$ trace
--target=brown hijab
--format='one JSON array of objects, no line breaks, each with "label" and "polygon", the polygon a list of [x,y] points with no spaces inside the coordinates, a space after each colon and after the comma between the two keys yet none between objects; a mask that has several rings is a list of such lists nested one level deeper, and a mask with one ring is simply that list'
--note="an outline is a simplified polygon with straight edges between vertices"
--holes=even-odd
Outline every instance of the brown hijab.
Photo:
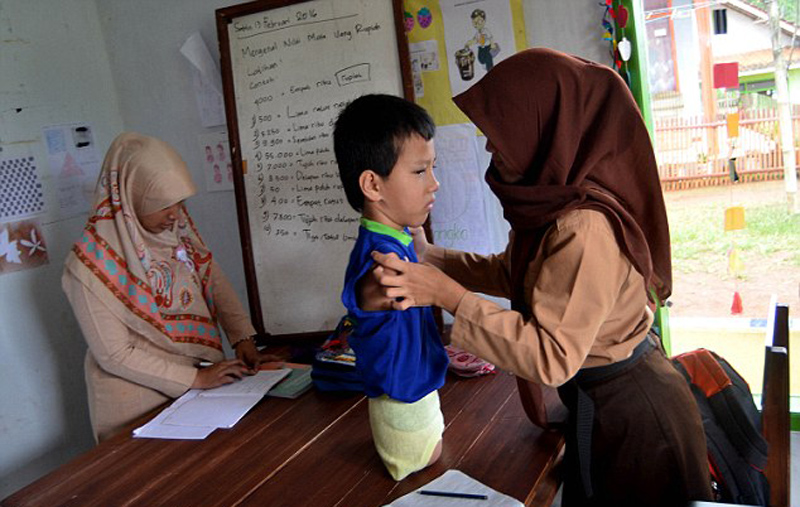
[{"label": "brown hijab", "polygon": [[494,157],[502,160],[502,171],[493,163],[486,172],[486,180],[499,199],[515,234],[511,255],[512,278],[517,285],[513,299],[518,309],[522,300],[522,281],[529,262],[535,256],[546,231],[557,218],[574,209],[589,208],[603,212],[611,222],[622,250],[663,301],[671,292],[671,262],[668,223],[651,142],[637,105],[623,80],[610,68],[549,49],[537,48],[520,52],[499,63],[476,84],[453,99],[495,147]]}]

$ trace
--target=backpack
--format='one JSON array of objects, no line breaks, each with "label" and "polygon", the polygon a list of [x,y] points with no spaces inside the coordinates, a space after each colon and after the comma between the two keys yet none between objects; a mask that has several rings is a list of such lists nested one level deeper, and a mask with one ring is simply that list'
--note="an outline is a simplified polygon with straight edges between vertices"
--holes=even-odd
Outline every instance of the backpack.
[{"label": "backpack", "polygon": [[766,465],[768,446],[761,432],[761,418],[747,383],[728,362],[715,353],[705,349],[700,349],[672,357],[672,363],[689,383],[701,415],[708,448],[709,465],[716,502],[756,505],[769,505],[769,485],[763,470]]},{"label": "backpack", "polygon": [[356,357],[348,342],[348,338],[355,327],[355,322],[347,316],[341,318],[336,328],[316,352],[312,365],[311,377],[314,385],[318,390],[328,392],[363,392],[364,388],[361,376],[356,368]]}]

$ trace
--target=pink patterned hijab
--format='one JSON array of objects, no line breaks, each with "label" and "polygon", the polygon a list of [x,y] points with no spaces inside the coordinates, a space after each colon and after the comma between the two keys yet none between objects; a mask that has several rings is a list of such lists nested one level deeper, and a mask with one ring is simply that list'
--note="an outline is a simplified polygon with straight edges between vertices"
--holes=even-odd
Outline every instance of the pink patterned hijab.
[{"label": "pink patterned hijab", "polygon": [[105,157],[96,189],[96,201],[81,237],[72,247],[65,264],[65,271],[74,276],[64,276],[64,283],[78,283],[91,292],[128,327],[163,348],[186,355],[216,360],[221,358],[221,342],[213,298],[209,285],[212,258],[183,205],[173,229],[157,233],[148,232],[141,224],[139,218],[181,202],[195,193],[196,189],[184,162],[176,151],[164,141],[134,133],[123,133],[113,141]]},{"label": "pink patterned hijab", "polygon": [[537,48],[520,52],[499,63],[474,86],[453,99],[487,137],[496,150],[493,159],[502,161],[501,167],[490,166],[485,178],[501,202],[505,215],[516,235],[511,255],[512,278],[519,284],[514,299],[519,303],[524,270],[535,255],[546,231],[559,217],[573,209],[590,208],[605,213],[614,228],[621,249],[663,301],[671,292],[671,261],[668,223],[652,145],[637,105],[623,80],[610,68],[549,49]]}]

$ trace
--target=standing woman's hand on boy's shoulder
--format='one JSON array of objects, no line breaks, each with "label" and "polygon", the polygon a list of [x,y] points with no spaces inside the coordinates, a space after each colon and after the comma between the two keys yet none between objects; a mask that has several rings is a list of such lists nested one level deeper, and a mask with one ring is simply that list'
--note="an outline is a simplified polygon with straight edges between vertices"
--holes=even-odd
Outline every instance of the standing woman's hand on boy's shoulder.
[{"label": "standing woman's hand on boy's shoulder", "polygon": [[[372,269],[368,272],[357,282],[356,289],[356,294],[358,306],[362,311],[384,311],[393,309],[393,301],[383,293],[383,288],[378,281],[378,277],[386,271],[385,267],[375,264]],[[397,273],[392,270],[388,270],[395,274]]]},{"label": "standing woman's hand on boy's shoulder", "polygon": [[381,272],[376,270],[374,276],[381,287],[383,296],[391,301],[393,309],[404,310],[414,306],[439,306],[454,315],[460,302],[467,290],[457,282],[431,264],[414,263],[402,260],[394,253],[384,254],[374,250],[371,257],[384,268]]},{"label": "standing woman's hand on boy's shoulder", "polygon": [[409,229],[413,238],[414,248],[416,254],[419,262],[425,262],[425,254],[429,246],[423,227],[420,226]]}]

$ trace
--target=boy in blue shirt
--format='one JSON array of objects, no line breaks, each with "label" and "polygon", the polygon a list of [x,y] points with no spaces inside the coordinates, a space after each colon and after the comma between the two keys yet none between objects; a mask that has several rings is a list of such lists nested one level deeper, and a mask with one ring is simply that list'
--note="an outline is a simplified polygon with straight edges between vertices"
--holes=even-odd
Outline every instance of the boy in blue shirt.
[{"label": "boy in blue shirt", "polygon": [[433,143],[435,124],[424,109],[409,101],[390,95],[373,94],[359,97],[341,111],[334,129],[334,147],[342,183],[350,206],[362,213],[358,237],[346,271],[342,301],[356,326],[349,338],[369,401],[370,424],[376,449],[393,478],[398,480],[435,462],[441,454],[441,439],[444,426],[437,390],[443,385],[448,362],[430,307],[417,307],[402,311],[380,308],[369,296],[369,289],[360,285],[374,265],[370,252],[394,253],[402,258],[418,262],[409,228],[421,227],[430,213],[439,185],[433,174],[435,154]]}]

